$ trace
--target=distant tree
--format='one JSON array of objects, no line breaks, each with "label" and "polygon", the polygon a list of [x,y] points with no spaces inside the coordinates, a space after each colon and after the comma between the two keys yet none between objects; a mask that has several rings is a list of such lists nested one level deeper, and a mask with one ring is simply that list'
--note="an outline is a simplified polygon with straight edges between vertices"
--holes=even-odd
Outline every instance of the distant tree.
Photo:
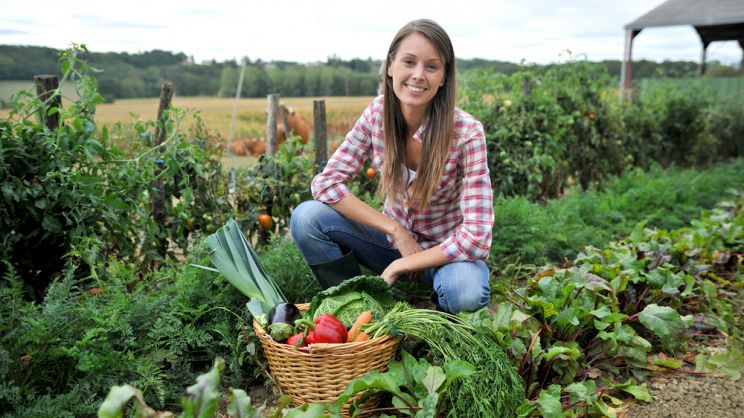
[{"label": "distant tree", "polygon": [[717,61],[713,61],[708,64],[704,76],[712,78],[717,77],[735,77],[739,75],[739,70],[732,66],[723,64]]}]

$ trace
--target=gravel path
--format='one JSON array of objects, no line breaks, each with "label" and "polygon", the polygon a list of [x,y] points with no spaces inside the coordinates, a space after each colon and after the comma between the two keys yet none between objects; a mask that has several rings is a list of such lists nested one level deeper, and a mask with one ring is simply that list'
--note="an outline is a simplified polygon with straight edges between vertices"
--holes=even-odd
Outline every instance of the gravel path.
[{"label": "gravel path", "polygon": [[706,377],[687,375],[650,377],[649,382],[649,388],[655,400],[651,403],[640,403],[632,405],[627,411],[626,418],[739,418],[744,417],[744,378],[736,382],[726,378]]}]

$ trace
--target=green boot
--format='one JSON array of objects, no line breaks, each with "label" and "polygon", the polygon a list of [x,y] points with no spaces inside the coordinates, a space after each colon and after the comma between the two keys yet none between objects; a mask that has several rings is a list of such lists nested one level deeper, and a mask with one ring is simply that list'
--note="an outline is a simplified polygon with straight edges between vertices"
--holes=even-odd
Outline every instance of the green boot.
[{"label": "green boot", "polygon": [[326,289],[340,284],[345,280],[356,276],[361,275],[361,271],[353,251],[350,252],[338,259],[330,262],[312,266],[310,266],[322,289]]}]

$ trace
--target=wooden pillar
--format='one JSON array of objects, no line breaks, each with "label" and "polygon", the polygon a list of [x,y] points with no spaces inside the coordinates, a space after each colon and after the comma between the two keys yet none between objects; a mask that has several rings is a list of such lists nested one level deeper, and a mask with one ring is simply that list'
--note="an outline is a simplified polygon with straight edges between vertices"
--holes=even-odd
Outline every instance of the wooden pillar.
[{"label": "wooden pillar", "polygon": [[325,103],[324,100],[316,100],[313,102],[314,116],[314,133],[315,147],[316,163],[320,168],[328,158],[327,149],[327,136]]},{"label": "wooden pillar", "polygon": [[277,145],[277,119],[279,111],[279,105],[278,107],[279,98],[279,94],[268,94],[267,99],[267,155],[273,155],[276,153]]},{"label": "wooden pillar", "polygon": [[709,41],[704,41],[706,40],[702,41],[701,62],[700,66],[699,75],[702,76],[705,74],[706,68],[707,49],[711,42]]},{"label": "wooden pillar", "polygon": [[49,113],[53,108],[61,109],[61,94],[56,94],[59,84],[57,76],[51,75],[37,75],[33,77],[36,87],[37,95],[41,101],[46,103],[40,111],[42,120],[49,130],[55,130],[59,125],[59,112]]},{"label": "wooden pillar", "polygon": [[640,33],[641,29],[628,29],[626,32],[624,52],[623,62],[621,67],[620,86],[620,98],[623,99],[629,98],[632,90],[632,79],[631,75],[632,61],[632,47],[634,38]]}]

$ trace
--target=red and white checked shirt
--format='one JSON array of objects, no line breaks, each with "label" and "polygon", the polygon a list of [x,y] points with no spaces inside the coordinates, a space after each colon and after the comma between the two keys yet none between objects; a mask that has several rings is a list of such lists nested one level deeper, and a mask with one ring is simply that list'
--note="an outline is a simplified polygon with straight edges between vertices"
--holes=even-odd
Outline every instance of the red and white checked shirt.
[{"label": "red and white checked shirt", "polygon": [[[485,137],[482,124],[466,112],[455,109],[455,140],[452,145],[442,178],[427,207],[420,212],[403,204],[386,199],[383,210],[385,215],[397,221],[408,230],[420,246],[425,249],[438,245],[450,261],[469,261],[486,259],[490,249],[494,219],[492,190],[487,162]],[[367,159],[371,158],[372,166],[379,171],[383,164],[384,133],[383,128],[383,100],[381,95],[369,105],[328,162],[324,170],[313,179],[311,187],[314,199],[326,203],[335,203],[350,193],[347,183],[356,176]],[[422,142],[425,123],[414,135],[415,140]],[[407,189],[408,194],[413,189],[410,180]],[[409,171],[404,167],[403,172]]]}]

